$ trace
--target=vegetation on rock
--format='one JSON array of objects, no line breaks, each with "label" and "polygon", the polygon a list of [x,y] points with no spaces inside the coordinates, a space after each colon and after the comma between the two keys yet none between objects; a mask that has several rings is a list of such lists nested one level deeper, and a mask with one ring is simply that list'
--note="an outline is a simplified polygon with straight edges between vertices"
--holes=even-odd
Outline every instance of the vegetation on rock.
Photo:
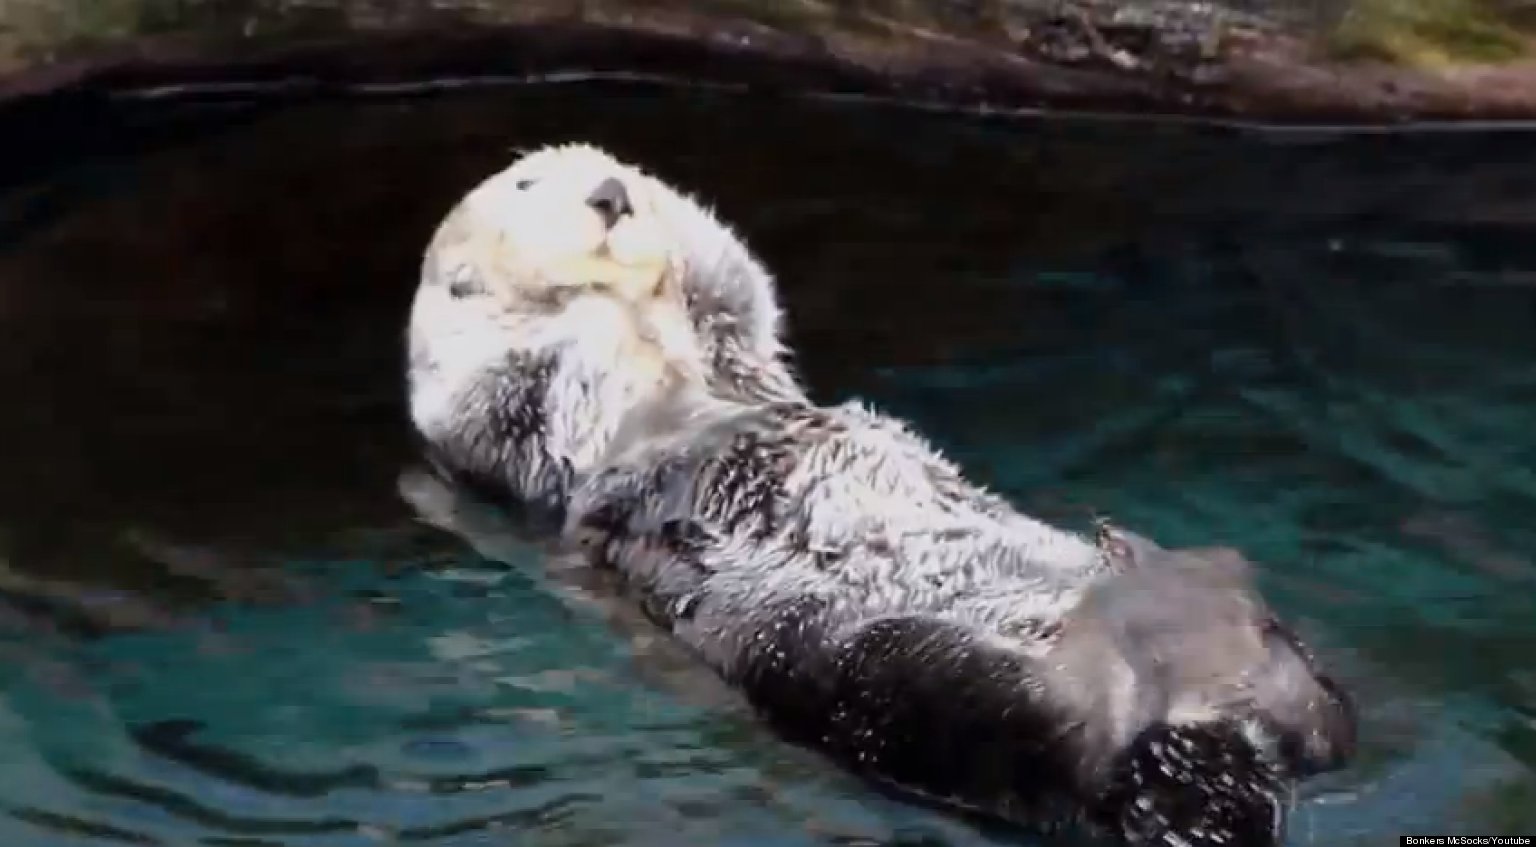
[{"label": "vegetation on rock", "polygon": [[[719,49],[780,70],[799,60],[818,69],[787,84],[793,88],[845,70],[895,85],[929,85],[969,102],[1009,105],[1147,109],[1203,113],[1285,111],[1330,120],[1345,114],[1398,120],[1407,115],[1528,117],[1536,113],[1536,64],[1518,63],[1536,42],[1536,0],[723,0],[120,0],[0,0],[0,85],[19,81],[10,91],[48,91],[71,73],[124,59],[162,68],[197,62],[215,72],[254,57],[260,62],[318,35],[366,51],[370,68],[410,65],[381,40],[349,37],[369,33],[410,34],[419,59],[441,42],[414,36],[451,31],[513,39],[505,24],[598,24],[621,29],[616,38],[590,27],[550,27],[567,35],[549,52],[538,31],[512,28],[532,41],[465,60],[470,70],[526,56],[530,73],[590,60],[636,71],[709,75],[709,66],[668,63],[673,47]],[[634,34],[655,36],[643,62],[625,52]],[[77,59],[61,76],[46,69],[55,62]],[[1476,68],[1477,74],[1444,74],[1444,70]],[[437,55],[461,56],[451,45]],[[342,75],[355,66],[341,60]]]},{"label": "vegetation on rock", "polygon": [[1329,39],[1333,54],[1338,57],[1372,59],[1413,66],[1443,66],[1460,63],[1498,63],[1520,58],[1528,52],[1530,35],[1522,31],[1516,10],[1489,0],[1353,0]]}]

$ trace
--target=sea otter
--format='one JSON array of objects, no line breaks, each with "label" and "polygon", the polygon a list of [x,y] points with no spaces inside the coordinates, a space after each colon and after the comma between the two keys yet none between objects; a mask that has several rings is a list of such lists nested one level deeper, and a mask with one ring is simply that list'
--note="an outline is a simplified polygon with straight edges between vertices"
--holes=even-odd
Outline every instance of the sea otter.
[{"label": "sea otter", "polygon": [[[485,332],[476,367],[452,373],[462,402],[421,406],[429,438],[473,433],[448,452],[507,483],[515,495],[555,500],[563,516],[562,540],[598,567],[617,572],[644,612],[736,688],[783,736],[821,751],[857,773],[908,793],[1044,829],[1081,824],[1125,844],[1173,847],[1280,844],[1288,789],[1300,778],[1341,765],[1353,751],[1355,723],[1352,704],[1252,588],[1247,560],[1230,548],[1170,549],[1111,526],[1089,539],[1036,521],[980,486],[903,423],[856,402],[827,408],[811,401],[784,364],[771,278],[725,228],[680,193],[590,147],[536,152],[504,172],[518,198],[481,206],[450,241],[472,245],[483,226],[512,257],[443,260],[441,234],[429,253],[421,303],[439,311],[415,316],[412,339],[440,362],[460,331]],[[569,211],[613,192],[623,186],[628,214],[588,218]],[[617,244],[627,215],[652,228],[646,251],[625,252]],[[581,239],[539,228],[580,227]],[[451,288],[459,277],[475,280],[456,296]]]}]

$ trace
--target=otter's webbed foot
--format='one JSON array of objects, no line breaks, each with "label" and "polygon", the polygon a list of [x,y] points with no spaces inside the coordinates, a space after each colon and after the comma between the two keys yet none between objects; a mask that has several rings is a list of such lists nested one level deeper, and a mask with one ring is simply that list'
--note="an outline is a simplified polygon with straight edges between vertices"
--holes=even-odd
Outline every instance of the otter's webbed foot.
[{"label": "otter's webbed foot", "polygon": [[1124,844],[1142,847],[1276,847],[1283,841],[1285,784],[1271,764],[1262,760],[1253,745],[1232,722],[1190,726],[1155,725],[1144,730],[1115,761],[1108,785],[1093,817]]}]

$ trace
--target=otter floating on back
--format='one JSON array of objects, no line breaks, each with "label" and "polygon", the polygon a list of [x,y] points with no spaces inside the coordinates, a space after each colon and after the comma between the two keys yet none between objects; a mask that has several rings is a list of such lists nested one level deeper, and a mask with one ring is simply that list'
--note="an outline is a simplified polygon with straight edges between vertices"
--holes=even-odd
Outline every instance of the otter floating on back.
[{"label": "otter floating on back", "polygon": [[1282,838],[1285,794],[1296,779],[1339,766],[1353,751],[1354,719],[1350,703],[1259,599],[1240,554],[1226,549],[1168,550],[1130,533],[1106,528],[1093,541],[1031,519],[977,485],[899,422],[854,403],[826,409],[812,403],[784,365],[772,279],[726,228],[680,193],[590,147],[562,147],[531,154],[480,187],[449,217],[429,250],[412,325],[412,414],[440,463],[462,477],[495,483],[519,500],[542,501],[564,514],[564,538],[599,566],[619,571],[647,614],[734,686],[786,737],[826,753],[851,770],[904,791],[1044,829],[1082,823],[1127,845],[1276,845]]}]

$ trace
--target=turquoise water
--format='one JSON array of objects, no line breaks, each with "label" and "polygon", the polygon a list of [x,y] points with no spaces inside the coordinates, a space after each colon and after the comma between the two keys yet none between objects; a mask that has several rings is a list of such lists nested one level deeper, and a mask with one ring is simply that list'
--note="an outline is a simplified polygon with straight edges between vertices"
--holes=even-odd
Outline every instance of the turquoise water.
[{"label": "turquoise water", "polygon": [[859,394],[913,419],[973,472],[1040,516],[1079,527],[1101,512],[1171,543],[1235,543],[1263,563],[1264,588],[1347,680],[1364,707],[1363,754],[1353,769],[1310,785],[1295,810],[1292,844],[1367,845],[1405,834],[1536,832],[1536,476],[1536,176],[1525,135],[1300,136],[1108,124],[964,122],[886,112],[606,89],[557,88],[362,102],[126,104],[65,139],[34,124],[0,196],[0,369],[12,394],[0,428],[0,843],[12,847],[99,845],[892,845],[974,847],[1017,839],[888,799],[772,738],[701,674],[634,623],[601,584],[543,570],[537,549],[512,539],[483,552],[421,519],[399,487],[413,464],[400,401],[401,332],[421,246],[453,198],[521,147],[580,137],[605,144],[714,199],[781,275],[803,371],[825,400]]}]

